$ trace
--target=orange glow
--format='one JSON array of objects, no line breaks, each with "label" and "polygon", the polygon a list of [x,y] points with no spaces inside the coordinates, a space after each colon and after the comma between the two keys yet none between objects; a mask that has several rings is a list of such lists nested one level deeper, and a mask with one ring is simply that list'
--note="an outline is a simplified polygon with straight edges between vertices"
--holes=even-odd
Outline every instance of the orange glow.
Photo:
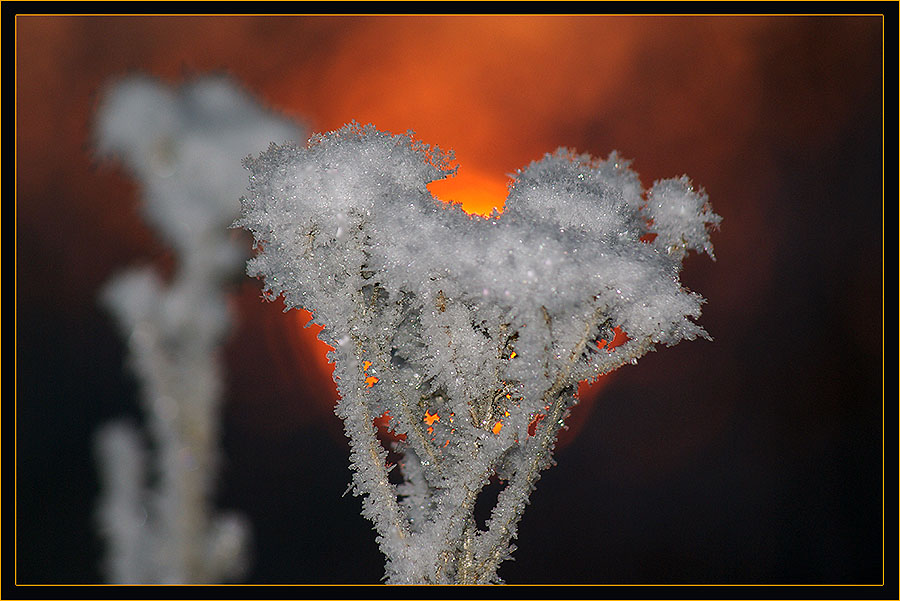
[{"label": "orange glow", "polygon": [[427,425],[431,426],[434,422],[439,420],[440,416],[436,413],[435,414],[431,414],[426,410],[424,419],[423,420]]},{"label": "orange glow", "polygon": [[[514,17],[491,18],[465,16],[451,19],[423,17],[368,19],[353,23],[352,34],[344,36],[328,55],[327,69],[287,71],[274,85],[273,92],[286,106],[306,108],[317,121],[315,130],[335,130],[351,119],[397,133],[412,129],[420,140],[454,150],[461,164],[460,177],[469,178],[463,170],[478,169],[495,174],[500,187],[487,199],[461,200],[467,210],[489,213],[491,206],[503,206],[505,175],[563,143],[579,142],[560,130],[560,124],[589,122],[613,100],[623,78],[630,74],[628,58],[644,43],[639,21],[628,19],[595,20],[561,16],[556,18]],[[586,77],[584,67],[591,64],[604,64],[604,78]]]},{"label": "orange glow", "polygon": [[302,310],[290,311],[287,315],[292,318],[297,327],[297,337],[305,344],[316,349],[314,354],[319,371],[331,381],[334,365],[327,360],[327,353],[334,349],[317,338],[324,327],[309,323],[312,318],[312,314],[308,310],[300,309]]},{"label": "orange glow", "polygon": [[399,434],[389,428],[390,418],[389,411],[385,411],[382,415],[374,419],[374,424],[378,431],[378,435],[383,439],[396,442],[406,440],[406,434]]},{"label": "orange glow", "polygon": [[[502,421],[498,421],[492,426],[492,431],[495,435],[499,434],[502,429],[503,425]],[[510,414],[507,409],[504,413],[504,417],[508,417]],[[507,394],[506,396],[507,400],[512,398],[510,394]]]},{"label": "orange glow", "polygon": [[492,176],[474,169],[463,166],[457,172],[455,176],[429,183],[428,188],[435,197],[445,202],[454,202],[461,203],[464,210],[471,213],[489,216],[496,207],[498,212],[502,212],[507,194],[509,179],[504,177]]},{"label": "orange glow", "polygon": [[527,431],[530,437],[536,435],[536,430],[539,423],[547,416],[541,413],[534,416],[528,426]]},{"label": "orange glow", "polygon": [[[628,149],[635,132],[614,127],[591,146],[584,146],[584,124],[593,124],[598,116],[616,108],[632,72],[630,59],[645,42],[644,32],[657,28],[634,19],[588,20],[579,17],[539,18],[526,17],[437,19],[415,17],[360,20],[352,24],[352,34],[341,38],[328,55],[327,68],[316,70],[314,76],[305,68],[287,72],[267,89],[273,101],[311,119],[313,131],[336,130],[352,119],[396,134],[412,130],[417,140],[454,151],[457,171],[454,176],[428,184],[429,191],[441,201],[460,203],[466,212],[487,216],[504,208],[512,173],[557,147],[566,144],[587,152],[606,153],[618,143]],[[586,415],[599,385],[586,389],[572,415]],[[584,77],[584,64],[604,64],[604,78]],[[623,342],[618,335],[600,346],[610,351]],[[317,85],[308,85],[312,76]],[[545,52],[552,45],[554,53]]]},{"label": "orange glow", "polygon": [[[94,299],[100,283],[138,257],[163,259],[165,247],[134,210],[140,195],[130,175],[96,168],[89,156],[89,128],[99,91],[112,79],[130,73],[146,73],[174,83],[211,70],[228,71],[274,109],[304,121],[312,132],[337,129],[352,119],[397,133],[413,128],[419,140],[455,150],[460,165],[457,186],[475,169],[499,180],[562,144],[601,157],[615,148],[633,161],[644,183],[686,172],[707,188],[718,213],[735,216],[713,241],[724,257],[751,248],[732,269],[715,268],[715,276],[693,282],[700,292],[714,292],[721,316],[764,304],[778,270],[780,230],[772,230],[773,204],[789,174],[779,158],[782,148],[804,157],[827,151],[846,127],[856,131],[861,99],[882,83],[881,70],[870,71],[859,50],[871,31],[864,19],[831,19],[820,37],[809,21],[759,16],[670,18],[646,16],[313,16],[273,19],[267,16],[124,16],[34,16],[16,20],[17,79],[17,227],[22,239],[47,251],[26,254],[24,274],[42,274],[45,254],[53,254],[55,273],[62,275],[58,308],[77,308]],[[319,326],[303,329],[311,314],[259,305],[257,282],[244,282],[249,291],[231,347],[229,410],[253,427],[279,429],[323,419],[342,445],[346,439],[332,410],[337,395],[325,344],[316,339]],[[581,426],[609,377],[582,387],[559,446]],[[26,307],[32,298],[45,305],[46,281],[19,287]],[[461,200],[468,211],[488,206],[436,185],[436,194]],[[854,340],[862,346],[865,328],[853,328]],[[852,285],[846,302],[864,298]],[[68,202],[54,202],[61,184]],[[697,258],[695,266],[705,271],[710,262]],[[741,177],[746,173],[760,174],[747,184]],[[79,225],[48,229],[47,223]]]},{"label": "orange glow", "polygon": [[[376,384],[380,379],[374,376],[370,375],[365,377],[366,388],[370,388]],[[363,364],[363,371],[366,372],[372,364],[372,362],[367,360]]]},{"label": "orange glow", "polygon": [[576,438],[586,424],[590,416],[593,405],[600,397],[601,391],[610,381],[612,374],[603,375],[593,383],[583,382],[579,383],[577,396],[579,400],[577,404],[571,408],[569,416],[565,419],[565,427],[560,430],[557,441],[557,448],[563,447]]},{"label": "orange glow", "polygon": [[602,349],[605,347],[608,352],[623,344],[629,340],[629,338],[625,332],[618,326],[613,328],[614,337],[612,341],[608,343],[606,339],[601,339],[598,344],[598,348]]},{"label": "orange glow", "polygon": [[[399,19],[360,20],[329,54],[327,68],[315,71],[316,86],[309,86],[310,73],[303,69],[288,72],[268,89],[275,102],[312,118],[314,131],[336,130],[352,119],[398,134],[412,129],[417,140],[455,151],[456,175],[427,185],[432,194],[442,201],[460,203],[466,212],[487,216],[504,208],[512,173],[560,145],[578,146],[580,150],[607,152],[624,138],[619,131],[610,131],[596,148],[581,148],[583,126],[614,105],[630,72],[628,59],[644,42],[640,22],[632,19],[588,20],[579,17],[539,18],[526,17],[437,19],[415,17]],[[570,421],[587,414],[600,386],[596,384],[584,391]],[[581,67],[592,62],[605,64],[604,78],[585,78]],[[617,335],[606,347],[609,352],[621,343]],[[545,52],[552,45],[554,53]]]}]

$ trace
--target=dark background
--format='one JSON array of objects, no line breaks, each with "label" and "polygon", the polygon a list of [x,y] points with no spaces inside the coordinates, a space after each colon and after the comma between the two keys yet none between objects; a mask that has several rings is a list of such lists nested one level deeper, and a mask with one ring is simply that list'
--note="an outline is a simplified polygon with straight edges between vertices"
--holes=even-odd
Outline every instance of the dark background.
[{"label": "dark background", "polygon": [[[576,428],[556,455],[558,465],[544,473],[519,529],[515,558],[499,570],[508,583],[879,584],[883,578],[884,197],[894,198],[894,161],[883,174],[883,73],[889,74],[889,115],[896,99],[892,45],[883,64],[884,31],[897,25],[892,16],[772,17],[21,17],[16,18],[16,210],[15,579],[18,584],[99,582],[101,545],[92,522],[98,486],[90,439],[99,425],[123,415],[139,416],[136,383],[124,367],[125,345],[96,300],[101,284],[128,266],[149,262],[167,270],[172,257],[137,215],[138,192],[125,172],[90,157],[89,131],[98,93],[111,80],[131,72],[150,73],[173,83],[213,70],[229,72],[266,103],[318,131],[334,130],[352,119],[456,149],[463,174],[502,190],[504,176],[562,145],[603,157],[614,149],[631,159],[644,184],[685,173],[706,189],[724,224],[713,237],[717,258],[689,257],[681,282],[709,299],[700,322],[716,339],[664,348],[615,373],[589,392],[573,417]],[[241,322],[226,346],[228,377],[219,506],[244,512],[255,528],[251,583],[376,583],[384,572],[371,525],[359,515],[360,500],[344,493],[350,476],[342,426],[330,409],[335,395],[314,348],[299,332],[297,318],[259,300],[259,283],[249,278],[234,288],[233,304]],[[895,449],[893,407],[887,420],[888,449]],[[888,507],[896,501],[893,478],[887,484]]]}]

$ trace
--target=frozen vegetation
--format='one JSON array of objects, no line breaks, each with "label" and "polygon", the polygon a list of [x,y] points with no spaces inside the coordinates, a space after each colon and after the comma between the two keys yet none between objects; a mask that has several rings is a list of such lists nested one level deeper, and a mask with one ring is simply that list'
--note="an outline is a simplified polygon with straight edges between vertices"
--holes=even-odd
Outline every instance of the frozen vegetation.
[{"label": "frozen vegetation", "polygon": [[[257,254],[248,264],[249,275],[262,277],[267,298],[283,297],[286,307],[309,309],[331,351],[340,398],[337,408],[350,441],[354,492],[363,498],[363,514],[375,524],[379,546],[387,559],[385,579],[392,583],[499,583],[498,566],[512,554],[516,529],[541,470],[549,466],[556,437],[576,399],[577,383],[601,376],[657,347],[709,336],[697,323],[703,299],[679,283],[682,260],[689,250],[713,253],[708,233],[720,223],[705,194],[684,177],[658,181],[646,192],[628,162],[614,153],[603,161],[561,149],[518,171],[502,213],[482,218],[435,199],[425,185],[453,174],[452,155],[417,141],[410,134],[393,135],[351,122],[339,131],[312,137],[306,146],[276,145],[246,163],[251,178],[237,224],[254,233]],[[474,518],[475,500],[493,477],[504,484],[486,526],[481,529]],[[395,441],[384,447],[374,423],[385,418]]]},{"label": "frozen vegetation", "polygon": [[102,300],[114,316],[128,344],[130,364],[141,392],[144,429],[123,420],[108,425],[97,434],[97,452],[101,467],[102,496],[98,516],[107,547],[105,570],[110,583],[193,583],[216,582],[239,577],[246,564],[247,523],[239,514],[217,512],[212,503],[218,461],[219,415],[223,386],[220,350],[232,322],[226,304],[226,283],[239,274],[246,257],[246,243],[227,228],[239,213],[239,198],[246,190],[246,174],[240,163],[247,155],[264,150],[270,142],[303,139],[298,126],[261,108],[256,100],[226,77],[201,77],[174,89],[147,77],[126,77],[108,88],[101,99],[94,130],[97,154],[118,160],[138,182],[143,216],[173,252],[176,270],[169,281],[150,266],[133,268],[114,277],[103,290]]}]

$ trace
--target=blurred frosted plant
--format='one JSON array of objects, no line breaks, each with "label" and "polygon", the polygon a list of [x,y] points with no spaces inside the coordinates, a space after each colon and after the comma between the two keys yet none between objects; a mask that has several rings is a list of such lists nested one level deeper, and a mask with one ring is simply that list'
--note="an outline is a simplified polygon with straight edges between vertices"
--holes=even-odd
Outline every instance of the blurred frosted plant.
[{"label": "blurred frosted plant", "polygon": [[302,139],[298,126],[263,109],[252,97],[224,76],[196,78],[175,90],[146,77],[129,77],[108,88],[99,107],[95,129],[98,154],[118,158],[140,182],[143,216],[175,251],[176,272],[168,283],[150,267],[134,268],[113,278],[101,295],[128,341],[131,365],[138,378],[152,453],[144,449],[141,433],[124,422],[111,424],[98,433],[97,447],[103,486],[99,517],[108,548],[105,568],[110,581],[121,583],[203,583],[238,578],[246,565],[247,524],[240,516],[215,512],[211,501],[218,467],[219,413],[223,384],[220,350],[231,321],[226,304],[226,282],[240,272],[246,254],[228,227],[239,213],[239,198],[247,187],[241,159],[265,149],[271,142]]},{"label": "blurred frosted plant", "polygon": [[[577,385],[637,359],[658,345],[709,336],[695,322],[704,299],[680,286],[681,260],[689,248],[713,252],[707,232],[719,223],[704,194],[684,178],[657,182],[645,195],[636,173],[614,152],[605,162],[560,149],[520,171],[511,186],[503,214],[482,218],[434,199],[425,184],[452,174],[452,155],[415,141],[410,134],[395,136],[353,123],[334,133],[313,136],[306,147],[274,146],[246,164],[252,175],[238,224],[253,232],[259,254],[248,263],[248,274],[262,277],[267,298],[283,297],[288,307],[309,309],[331,351],[340,398],[336,411],[350,440],[354,493],[363,496],[363,512],[375,525],[379,545],[387,559],[386,578],[391,583],[498,583],[497,567],[512,554],[516,528],[541,470],[549,465],[557,435],[576,399]],[[476,500],[492,476],[504,484],[485,527],[479,527],[474,515]],[[388,464],[388,450],[380,443],[374,423],[385,416],[395,436],[396,465]],[[615,335],[625,342],[612,348]]]}]

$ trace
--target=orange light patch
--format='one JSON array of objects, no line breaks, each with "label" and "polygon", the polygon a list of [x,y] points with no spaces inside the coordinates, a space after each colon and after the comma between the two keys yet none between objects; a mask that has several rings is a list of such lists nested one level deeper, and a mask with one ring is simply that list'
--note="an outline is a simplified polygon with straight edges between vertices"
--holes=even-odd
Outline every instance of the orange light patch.
[{"label": "orange light patch", "polygon": [[[366,388],[370,388],[379,381],[379,378],[370,375],[365,378]],[[372,364],[370,361],[366,360],[363,364],[364,372],[366,372]]]},{"label": "orange light patch", "polygon": [[492,428],[492,432],[496,435],[499,434],[502,429],[503,425],[501,421],[497,421]]},{"label": "orange light patch", "polygon": [[598,348],[606,348],[607,352],[609,352],[628,341],[630,339],[624,331],[619,326],[613,327],[614,339],[610,342],[605,339],[601,339],[598,344]]},{"label": "orange light patch", "polygon": [[[437,413],[431,414],[426,410],[423,420],[428,426],[427,431],[430,435],[434,433],[434,429],[433,424],[441,418]],[[451,419],[452,422],[452,416]]]},{"label": "orange light patch", "polygon": [[[302,68],[271,84],[268,94],[280,104],[315,117],[315,131],[337,130],[351,117],[362,123],[372,123],[380,130],[398,133],[412,129],[417,140],[454,150],[459,167],[454,176],[428,184],[430,192],[442,201],[460,203],[465,211],[486,216],[504,209],[511,174],[561,144],[581,145],[564,132],[574,131],[573,124],[589,123],[600,108],[613,110],[634,81],[629,61],[644,43],[641,20],[624,18],[614,22],[585,20],[580,17],[562,17],[550,20],[531,17],[507,17],[500,20],[469,16],[451,20],[413,17],[361,21],[330,50],[329,69],[317,74],[317,86],[308,87],[309,74]],[[603,78],[580,81],[580,65],[600,57],[609,68]],[[586,415],[595,393],[578,404],[575,417]],[[609,351],[621,344],[616,338],[601,345]],[[544,51],[550,42],[563,54]],[[557,101],[561,93],[568,98],[563,106]],[[452,415],[446,414],[445,424],[452,425]],[[422,48],[440,49],[434,52],[421,52]],[[372,54],[374,44],[382,51]],[[437,416],[426,423],[431,428]],[[586,85],[571,86],[577,80]]]},{"label": "orange light patch", "polygon": [[385,411],[384,413],[373,420],[373,423],[377,428],[379,436],[387,440],[398,441],[402,441],[406,440],[406,434],[401,434],[390,429],[390,416],[389,411]]},{"label": "orange light patch", "polygon": [[320,371],[328,380],[332,380],[332,375],[334,368],[334,364],[330,363],[327,357],[327,353],[333,349],[318,338],[319,333],[323,330],[323,326],[310,323],[313,317],[311,313],[304,309],[299,309],[288,314],[288,319],[292,319],[297,328],[298,337],[300,342],[308,348],[315,349],[313,353],[317,360],[317,366]]},{"label": "orange light patch", "polygon": [[528,436],[535,436],[537,427],[542,420],[546,417],[544,414],[537,414],[530,422],[527,428]]},{"label": "orange light patch", "polygon": [[491,176],[470,168],[460,168],[455,176],[432,182],[427,186],[434,196],[445,202],[461,203],[463,208],[466,212],[489,216],[496,207],[499,213],[503,209],[508,191],[507,185],[510,179],[500,176]]}]

